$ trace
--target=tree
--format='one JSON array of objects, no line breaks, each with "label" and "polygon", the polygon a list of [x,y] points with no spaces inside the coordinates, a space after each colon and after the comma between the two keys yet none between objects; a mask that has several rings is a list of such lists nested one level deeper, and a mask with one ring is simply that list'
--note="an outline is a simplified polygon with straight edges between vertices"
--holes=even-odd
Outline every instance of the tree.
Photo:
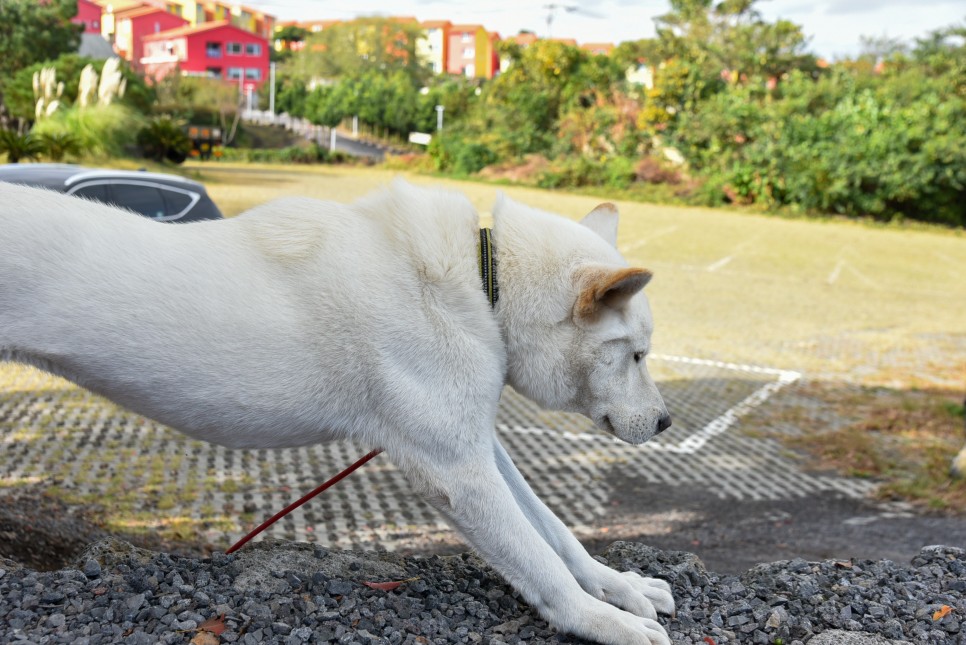
[{"label": "tree", "polygon": [[404,70],[415,82],[422,83],[430,77],[430,69],[421,62],[416,54],[416,42],[423,32],[418,24],[383,18],[363,18],[349,22],[337,24],[307,37],[303,47],[286,66],[286,73],[307,83],[320,79],[334,80],[344,77],[358,77],[368,70],[376,70],[386,74],[398,69]]},{"label": "tree", "polygon": [[188,122],[220,126],[222,133],[222,144],[227,145],[233,141],[239,124],[243,102],[243,97],[235,84],[227,84],[217,79],[183,76],[179,73],[173,73],[166,76],[155,88],[158,98],[155,112],[171,115],[174,119],[182,119]]},{"label": "tree", "polygon": [[778,77],[794,69],[816,70],[815,57],[806,51],[807,41],[799,26],[786,20],[769,23],[765,22],[754,8],[755,0],[724,0],[716,4],[711,0],[671,0],[672,11],[655,19],[663,59],[677,58],[697,67],[707,79],[718,77],[724,72],[733,73],[733,79]]},{"label": "tree", "polygon": [[3,0],[0,4],[0,99],[2,101],[6,86],[17,72],[36,63],[55,59],[63,54],[77,50],[83,26],[69,22],[77,13],[77,0],[48,0],[42,3],[35,0]]}]

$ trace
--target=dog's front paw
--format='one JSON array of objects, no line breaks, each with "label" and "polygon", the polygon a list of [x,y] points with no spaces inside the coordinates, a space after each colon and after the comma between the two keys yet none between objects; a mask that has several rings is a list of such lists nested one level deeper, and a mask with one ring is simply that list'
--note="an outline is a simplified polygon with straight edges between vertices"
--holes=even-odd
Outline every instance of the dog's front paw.
[{"label": "dog's front paw", "polygon": [[645,577],[630,571],[620,574],[637,592],[647,598],[658,614],[673,615],[675,610],[675,606],[669,583],[661,579]]},{"label": "dog's front paw", "polygon": [[641,617],[655,619],[658,613],[670,615],[674,614],[674,602],[669,583],[659,579],[644,577],[633,572],[620,573],[594,560],[589,560],[593,563],[591,570],[578,578],[582,587],[592,596]]},{"label": "dog's front paw", "polygon": [[566,619],[559,622],[551,620],[560,629],[593,641],[609,645],[672,645],[664,628],[653,619],[635,615],[611,605],[587,597],[588,605],[576,610],[572,609],[566,612]]}]

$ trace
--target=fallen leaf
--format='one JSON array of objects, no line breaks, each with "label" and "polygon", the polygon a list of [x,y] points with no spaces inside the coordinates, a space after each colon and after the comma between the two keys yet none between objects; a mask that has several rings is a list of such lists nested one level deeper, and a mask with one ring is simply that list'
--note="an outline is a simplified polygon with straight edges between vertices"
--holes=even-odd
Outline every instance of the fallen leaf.
[{"label": "fallen leaf", "polygon": [[940,609],[933,613],[933,621],[939,621],[947,615],[952,612],[952,608],[947,605],[942,605]]},{"label": "fallen leaf", "polygon": [[220,645],[220,639],[215,635],[207,631],[201,631],[190,640],[190,645]]},{"label": "fallen leaf", "polygon": [[709,645],[716,645],[716,642],[711,637],[707,636],[706,635],[703,639],[706,644]]},{"label": "fallen leaf", "polygon": [[419,577],[413,577],[401,581],[381,582],[372,582],[366,581],[362,583],[371,588],[384,591],[390,591],[407,582],[415,581]]},{"label": "fallen leaf", "polygon": [[850,569],[853,568],[854,564],[850,561],[837,561],[836,563],[835,561],[835,566],[842,568]]},{"label": "fallen leaf", "polygon": [[204,632],[209,632],[215,635],[220,635],[227,629],[225,623],[225,614],[223,613],[217,617],[208,619],[199,625],[197,629]]}]

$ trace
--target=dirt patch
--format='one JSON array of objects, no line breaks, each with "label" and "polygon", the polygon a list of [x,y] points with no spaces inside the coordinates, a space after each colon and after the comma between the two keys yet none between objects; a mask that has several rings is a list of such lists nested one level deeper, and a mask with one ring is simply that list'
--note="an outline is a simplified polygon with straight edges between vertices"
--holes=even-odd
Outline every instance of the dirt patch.
[{"label": "dirt patch", "polygon": [[779,438],[789,448],[808,455],[810,468],[817,470],[831,470],[846,476],[881,481],[876,494],[881,500],[909,502],[925,510],[966,515],[966,479],[954,477],[949,468],[965,441],[963,393],[942,388],[896,389],[816,381],[803,383],[781,395],[747,419],[745,426],[749,433]]},{"label": "dirt patch", "polygon": [[0,497],[0,559],[7,558],[36,570],[47,571],[60,569],[70,565],[83,550],[94,542],[113,535],[142,548],[195,557],[206,557],[214,550],[214,546],[206,543],[165,539],[155,534],[120,533],[106,530],[102,524],[103,510],[95,506],[67,504],[55,497],[34,489],[20,489]]},{"label": "dirt patch", "polygon": [[526,156],[522,162],[507,162],[486,167],[478,173],[480,177],[489,180],[497,181],[501,180],[516,183],[533,183],[539,175],[549,169],[550,163],[544,156],[532,154]]}]

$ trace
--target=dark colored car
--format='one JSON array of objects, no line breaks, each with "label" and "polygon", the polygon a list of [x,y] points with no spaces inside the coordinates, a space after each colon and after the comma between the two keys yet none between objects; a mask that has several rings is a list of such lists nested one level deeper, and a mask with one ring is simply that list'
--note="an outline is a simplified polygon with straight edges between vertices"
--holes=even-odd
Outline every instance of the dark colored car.
[{"label": "dark colored car", "polygon": [[88,168],[69,164],[12,164],[0,165],[0,182],[14,183],[45,188],[121,207],[161,222],[186,222],[222,218],[222,214],[210,198],[202,184],[178,176],[151,172]]}]

